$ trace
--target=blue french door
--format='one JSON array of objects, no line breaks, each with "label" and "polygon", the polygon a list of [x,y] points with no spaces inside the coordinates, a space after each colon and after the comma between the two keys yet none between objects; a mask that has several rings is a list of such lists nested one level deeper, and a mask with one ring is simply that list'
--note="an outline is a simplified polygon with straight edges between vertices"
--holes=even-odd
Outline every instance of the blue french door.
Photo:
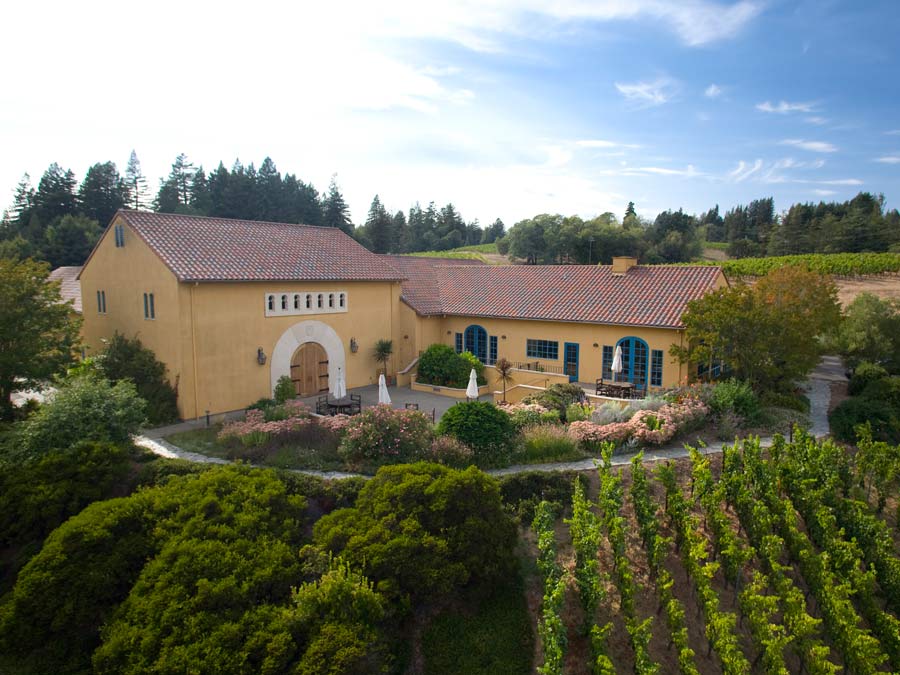
[{"label": "blue french door", "polygon": [[642,339],[634,337],[627,337],[620,340],[617,344],[622,350],[623,371],[617,379],[633,383],[637,389],[646,390],[647,386],[648,360],[648,346]]},{"label": "blue french door", "polygon": [[570,343],[566,342],[564,345],[564,366],[565,372],[569,377],[569,382],[574,382],[578,380],[579,368],[579,345],[576,343]]},{"label": "blue french door", "polygon": [[487,363],[488,351],[488,336],[486,330],[482,327],[478,325],[469,325],[464,332],[464,350],[473,354],[483,363]]}]

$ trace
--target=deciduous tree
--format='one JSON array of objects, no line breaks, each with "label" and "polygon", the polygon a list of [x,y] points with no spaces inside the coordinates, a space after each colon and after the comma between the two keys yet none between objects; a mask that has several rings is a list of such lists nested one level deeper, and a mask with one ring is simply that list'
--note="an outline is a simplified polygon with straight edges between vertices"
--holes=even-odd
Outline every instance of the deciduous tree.
[{"label": "deciduous tree", "polygon": [[72,362],[79,339],[80,318],[73,312],[71,305],[62,303],[59,292],[59,283],[48,283],[49,265],[30,260],[17,261],[0,259],[0,419],[11,420],[13,412],[11,395],[14,390],[39,385],[53,375],[64,371],[65,367]]}]

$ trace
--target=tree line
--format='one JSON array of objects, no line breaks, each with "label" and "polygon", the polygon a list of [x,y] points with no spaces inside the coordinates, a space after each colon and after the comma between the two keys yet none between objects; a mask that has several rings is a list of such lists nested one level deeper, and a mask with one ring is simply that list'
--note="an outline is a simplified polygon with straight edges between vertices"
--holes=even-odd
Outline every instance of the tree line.
[{"label": "tree line", "polygon": [[635,256],[647,263],[688,262],[700,257],[705,242],[727,242],[727,253],[733,257],[776,256],[811,253],[846,253],[900,251],[900,214],[896,209],[886,210],[884,196],[861,192],[849,201],[812,204],[794,204],[782,215],[776,215],[772,197],[752,201],[747,205],[738,205],[721,216],[718,205],[696,217],[680,209],[663,211],[652,221],[636,216],[633,202],[629,204],[621,223],[615,214],[607,212],[587,221],[576,215],[570,216],[543,214],[516,223],[500,246],[515,258],[534,264],[578,264],[609,263],[614,256]]},{"label": "tree line", "polygon": [[747,206],[740,205],[720,216],[718,205],[700,216],[700,224],[704,227],[707,241],[728,243],[728,254],[734,257],[778,256],[809,253],[876,252],[895,250],[900,242],[900,214],[897,209],[886,210],[884,196],[861,192],[846,202],[796,203],[781,215],[776,215],[772,198],[752,200]]},{"label": "tree line", "polygon": [[323,193],[291,173],[281,174],[272,159],[266,156],[259,168],[236,161],[230,170],[221,162],[210,174],[180,153],[153,197],[136,154],[132,151],[124,176],[112,161],[92,165],[79,185],[73,171],[52,163],[34,188],[27,172],[15,189],[13,202],[0,219],[0,258],[43,258],[53,267],[82,264],[118,209],[150,209],[159,212],[336,227],[359,240],[362,244],[379,253],[397,253],[424,250],[444,250],[468,244],[491,243],[506,233],[501,220],[483,230],[476,221],[467,223],[451,203],[439,209],[433,202],[423,209],[418,203],[406,214],[402,211],[388,212],[376,194],[364,225],[357,227],[352,223],[348,206],[334,178]]},{"label": "tree line", "polygon": [[736,206],[722,216],[717,205],[698,216],[667,209],[651,221],[638,216],[631,201],[621,221],[609,211],[587,221],[581,217],[543,214],[517,222],[508,232],[500,218],[483,228],[477,220],[467,222],[451,202],[440,208],[433,201],[423,208],[418,202],[406,212],[389,210],[376,194],[363,224],[354,225],[346,202],[334,178],[323,193],[291,173],[282,174],[268,156],[258,168],[236,161],[229,170],[222,162],[209,174],[180,153],[153,197],[136,154],[133,150],[123,175],[112,161],[92,165],[79,185],[73,171],[51,163],[34,189],[27,173],[17,186],[12,204],[0,219],[0,257],[44,259],[53,267],[82,264],[118,208],[149,209],[161,212],[338,227],[377,254],[451,250],[457,247],[498,242],[498,250],[531,264],[608,263],[614,255],[632,255],[648,263],[688,262],[701,256],[704,241],[725,243],[731,257],[896,250],[900,245],[900,213],[885,208],[884,197],[862,192],[849,201],[795,204],[778,216],[771,197]]}]

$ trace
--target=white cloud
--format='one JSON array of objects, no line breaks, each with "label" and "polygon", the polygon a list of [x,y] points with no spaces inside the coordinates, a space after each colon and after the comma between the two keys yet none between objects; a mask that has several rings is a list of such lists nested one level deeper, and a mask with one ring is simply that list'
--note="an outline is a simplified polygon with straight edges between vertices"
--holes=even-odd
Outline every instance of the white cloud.
[{"label": "white cloud", "polygon": [[900,155],[895,154],[893,155],[888,155],[877,158],[874,161],[887,164],[896,164],[900,163]]},{"label": "white cloud", "polygon": [[763,165],[763,159],[757,159],[751,166],[742,160],[739,161],[737,167],[728,174],[728,179],[734,182],[742,182],[762,169]]},{"label": "white cloud", "polygon": [[626,167],[619,171],[619,175],[632,176],[644,176],[648,175],[671,176],[690,178],[704,176],[694,166],[689,164],[685,169],[675,169],[651,166],[645,167]]},{"label": "white cloud", "polygon": [[805,121],[811,124],[818,125],[822,125],[827,123],[829,121],[825,118],[820,116],[811,116],[805,118]]},{"label": "white cloud", "polygon": [[805,150],[813,152],[828,153],[835,152],[839,149],[831,143],[820,141],[811,141],[800,139],[788,139],[781,141],[781,144],[796,147]]},{"label": "white cloud", "polygon": [[834,190],[822,189],[814,189],[812,192],[817,195],[822,196],[828,196],[833,195],[838,193]]},{"label": "white cloud", "polygon": [[775,184],[793,182],[810,182],[793,178],[786,170],[816,170],[822,168],[827,163],[823,158],[811,161],[799,161],[787,156],[769,163],[757,158],[752,164],[741,160],[736,167],[726,175],[726,179],[731,182],[740,183],[752,177],[754,181],[769,184]]},{"label": "white cloud", "polygon": [[814,103],[795,102],[793,103],[782,100],[777,105],[773,105],[769,100],[756,105],[756,109],[763,112],[781,114],[787,114],[796,112],[813,113],[815,107]]},{"label": "white cloud", "polygon": [[575,141],[576,145],[583,148],[600,149],[615,149],[619,148],[636,149],[640,148],[641,146],[637,144],[630,144],[613,141],[598,139],[583,139]]},{"label": "white cloud", "polygon": [[887,135],[900,135],[900,129],[895,129],[884,132]]},{"label": "white cloud", "polygon": [[864,181],[857,179],[851,178],[849,179],[841,179],[831,180],[815,181],[822,184],[827,185],[838,185],[855,186],[862,185]]},{"label": "white cloud", "polygon": [[705,89],[704,94],[707,98],[715,98],[719,97],[722,93],[723,89],[714,83],[711,84]]},{"label": "white cloud", "polygon": [[615,83],[616,89],[631,103],[640,108],[655,107],[666,103],[677,93],[678,83],[673,79],[666,77],[661,77],[649,82],[643,81],[632,83]]}]

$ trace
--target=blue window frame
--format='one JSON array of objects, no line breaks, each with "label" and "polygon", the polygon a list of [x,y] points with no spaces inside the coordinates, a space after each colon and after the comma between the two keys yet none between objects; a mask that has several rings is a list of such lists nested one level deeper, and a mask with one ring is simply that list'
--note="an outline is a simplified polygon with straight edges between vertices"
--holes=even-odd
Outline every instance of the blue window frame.
[{"label": "blue window frame", "polygon": [[569,382],[577,382],[579,373],[579,354],[580,348],[579,344],[566,342],[564,345],[564,371],[569,377]]},{"label": "blue window frame", "polygon": [[612,365],[614,357],[614,347],[611,345],[603,345],[602,350],[602,368],[601,377],[605,380],[612,380],[613,375],[612,372]]},{"label": "blue window frame", "polygon": [[558,360],[558,342],[538,339],[527,339],[526,344],[526,354],[528,358],[537,358],[551,360]]},{"label": "blue window frame", "polygon": [[646,390],[647,386],[648,362],[648,348],[646,342],[639,338],[629,336],[618,341],[617,346],[621,348],[623,369],[618,379],[633,383],[638,390]]},{"label": "blue window frame", "polygon": [[464,350],[473,354],[483,363],[487,363],[488,349],[487,331],[482,327],[478,325],[469,325],[464,332]]},{"label": "blue window frame", "polygon": [[124,227],[121,225],[117,225],[114,227],[115,243],[115,247],[124,247]]},{"label": "blue window frame", "polygon": [[663,354],[663,350],[652,350],[651,355],[651,359],[650,382],[651,386],[662,386]]},{"label": "blue window frame", "polygon": [[463,334],[458,331],[455,335],[455,351],[460,354],[463,350]]},{"label": "blue window frame", "polygon": [[489,346],[488,365],[493,365],[497,362],[498,358],[498,340],[497,336],[489,336]]},{"label": "blue window frame", "polygon": [[97,290],[97,297],[98,313],[104,314],[107,312],[106,308],[106,304],[105,291],[101,290]]}]

